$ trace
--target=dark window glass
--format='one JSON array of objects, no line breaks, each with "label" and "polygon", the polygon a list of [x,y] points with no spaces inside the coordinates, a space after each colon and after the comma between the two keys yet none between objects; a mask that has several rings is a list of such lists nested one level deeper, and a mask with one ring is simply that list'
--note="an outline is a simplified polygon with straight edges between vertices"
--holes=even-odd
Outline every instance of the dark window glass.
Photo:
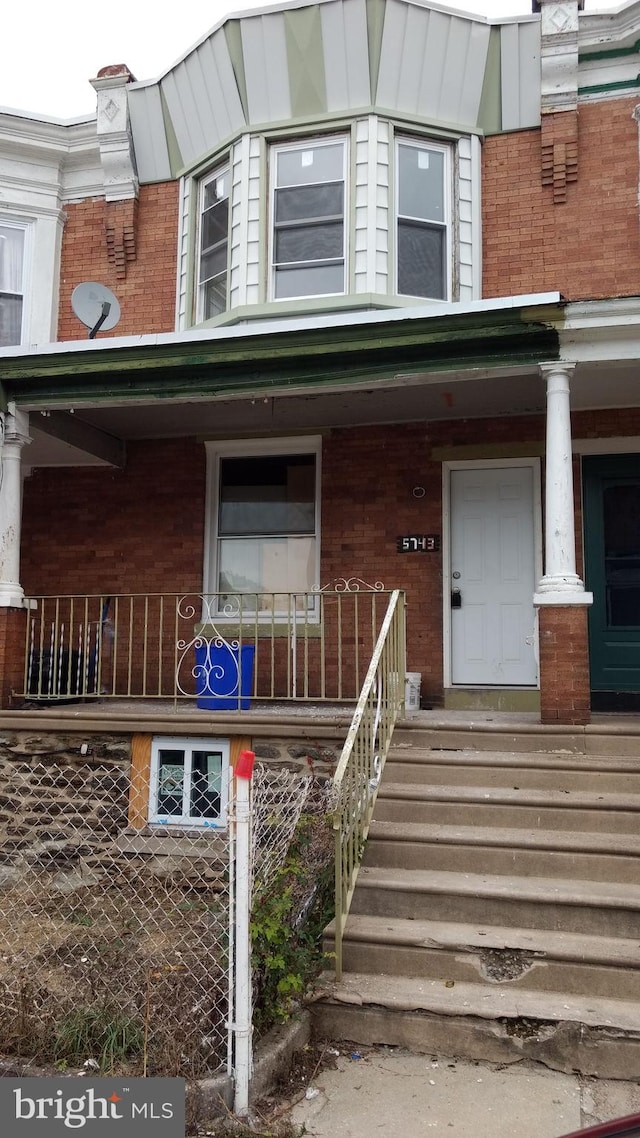
[{"label": "dark window glass", "polygon": [[161,749],[159,754],[158,791],[157,810],[159,815],[176,816],[181,816],[183,808],[184,773],[185,761],[183,750]]},{"label": "dark window glass", "polygon": [[0,347],[6,347],[20,344],[21,340],[22,314],[22,297],[0,294]]},{"label": "dark window glass", "polygon": [[640,482],[608,486],[603,493],[604,530],[605,542],[605,579],[608,625],[618,627],[640,627]]},{"label": "dark window glass", "polygon": [[276,190],[275,215],[277,224],[326,217],[342,217],[344,206],[344,186],[342,182],[335,184],[312,185]]},{"label": "dark window glass", "polygon": [[315,530],[315,455],[292,455],[221,459],[220,467],[220,489],[219,532],[220,536],[243,535],[282,535],[313,534]]},{"label": "dark window glass", "polygon": [[445,261],[446,234],[444,229],[417,222],[400,219],[398,223],[398,292],[403,295],[442,299],[446,298],[446,284]]},{"label": "dark window glass", "polygon": [[280,264],[335,259],[342,260],[343,248],[343,226],[341,222],[277,230],[275,244],[275,259]]},{"label": "dark window glass", "polygon": [[220,816],[221,800],[222,753],[195,749],[192,753],[192,764],[190,806],[189,815],[194,818],[214,818]]}]

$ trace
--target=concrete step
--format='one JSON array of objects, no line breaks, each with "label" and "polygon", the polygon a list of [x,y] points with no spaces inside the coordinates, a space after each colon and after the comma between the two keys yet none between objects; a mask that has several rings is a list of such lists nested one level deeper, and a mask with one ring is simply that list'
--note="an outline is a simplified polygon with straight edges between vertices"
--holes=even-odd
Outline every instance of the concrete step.
[{"label": "concrete step", "polygon": [[[640,950],[636,940],[494,926],[349,915],[343,941],[343,967],[346,972],[426,978],[452,985],[460,982],[502,985],[512,988],[621,999],[640,1001]],[[334,929],[332,924],[326,931],[324,945],[326,953],[334,951]]]},{"label": "concrete step", "polygon": [[484,873],[579,878],[593,881],[628,882],[635,884],[640,880],[640,838],[635,834],[616,834],[517,828],[504,828],[381,821],[374,819],[371,825],[363,865],[415,870],[427,869],[474,873],[480,865]]},{"label": "concrete step", "polygon": [[526,1057],[540,1061],[557,1070],[574,1071],[604,1078],[636,1078],[640,1060],[640,1006],[633,1001],[595,997],[559,996],[557,992],[526,991],[502,986],[490,989],[484,984],[461,983],[449,988],[444,981],[353,973],[345,973],[340,984],[333,984],[328,976],[323,997],[312,1006],[315,1035],[332,1039],[346,1039],[363,1044],[381,1043],[405,1047],[416,1052],[437,1053],[496,1062],[509,1062]]},{"label": "concrete step", "polygon": [[555,790],[575,790],[624,794],[640,794],[640,763],[621,760],[582,760],[581,756],[571,757],[569,762],[565,756],[527,755],[510,753],[456,751],[452,752],[399,749],[395,747],[389,755],[385,764],[384,779],[396,783],[408,782],[417,783],[492,787],[535,788]]},{"label": "concrete step", "polygon": [[593,935],[621,936],[627,938],[640,937],[640,885],[544,877],[524,877],[478,873],[460,873],[437,870],[407,870],[362,866],[350,910],[353,914],[474,923],[555,930]]},{"label": "concrete step", "polygon": [[519,826],[574,830],[584,828],[615,833],[636,833],[640,831],[640,794],[599,793],[592,791],[562,791],[506,787],[490,787],[394,783],[383,778],[375,808],[375,818],[379,820],[425,822],[440,821],[444,824],[458,821],[465,824]]},{"label": "concrete step", "polygon": [[636,758],[640,757],[640,724],[617,721],[590,724],[585,727],[548,727],[535,722],[510,724],[497,716],[493,722],[481,717],[455,723],[455,717],[444,713],[441,720],[431,714],[428,722],[422,717],[407,719],[398,724],[394,733],[394,745],[406,744],[429,749],[448,748],[446,749],[485,751],[539,752],[593,756],[605,755]]}]

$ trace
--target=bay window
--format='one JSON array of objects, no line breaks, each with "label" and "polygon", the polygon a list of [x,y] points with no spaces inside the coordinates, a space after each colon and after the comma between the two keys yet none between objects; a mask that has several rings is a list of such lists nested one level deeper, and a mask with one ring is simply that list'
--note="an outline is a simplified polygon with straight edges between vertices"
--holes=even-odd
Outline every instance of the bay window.
[{"label": "bay window", "polygon": [[450,225],[449,154],[447,148],[408,139],[399,139],[396,146],[397,242],[397,294],[445,301],[450,298],[449,266]]},{"label": "bay window", "polygon": [[25,228],[16,225],[0,222],[0,347],[20,344],[22,337],[23,309],[23,286],[25,239]]},{"label": "bay window", "polygon": [[272,257],[273,295],[276,299],[341,294],[346,288],[345,210],[346,192],[346,140],[332,138],[273,148],[272,156],[273,193],[272,198]]}]

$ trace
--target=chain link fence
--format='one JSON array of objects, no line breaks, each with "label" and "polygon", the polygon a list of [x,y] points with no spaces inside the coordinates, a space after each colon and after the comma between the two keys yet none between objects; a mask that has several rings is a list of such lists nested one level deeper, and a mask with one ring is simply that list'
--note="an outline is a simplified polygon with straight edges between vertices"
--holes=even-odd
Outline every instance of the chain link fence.
[{"label": "chain link fence", "polygon": [[[128,741],[93,740],[86,756],[77,742],[58,753],[28,740],[0,749],[0,1053],[60,1071],[184,1076],[188,1080],[232,1066],[233,908],[234,895],[233,796],[229,799],[229,830],[212,832],[150,827],[134,830],[130,824],[132,792]],[[251,868],[254,901],[280,886],[279,878],[301,819],[313,816],[315,825],[324,825],[328,791],[312,777],[257,765],[253,779]],[[293,927],[303,922],[316,888],[315,843],[310,843],[306,876],[294,899],[288,919]]]},{"label": "chain link fence", "polygon": [[130,785],[128,760],[108,756],[108,745],[100,757],[70,762],[25,754],[0,762],[0,1051],[66,1070],[126,1071],[132,1074],[196,1076],[222,1067],[228,1060],[230,851],[228,833],[133,833],[127,828]]}]

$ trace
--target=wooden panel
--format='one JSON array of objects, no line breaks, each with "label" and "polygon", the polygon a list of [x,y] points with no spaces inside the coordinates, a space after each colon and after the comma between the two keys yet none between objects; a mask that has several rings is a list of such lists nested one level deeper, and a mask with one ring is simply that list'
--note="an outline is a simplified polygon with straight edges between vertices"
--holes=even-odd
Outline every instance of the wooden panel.
[{"label": "wooden panel", "polygon": [[240,754],[244,750],[251,750],[251,738],[244,736],[232,736],[230,739],[230,764],[234,771]]},{"label": "wooden panel", "polygon": [[147,825],[148,819],[152,734],[137,734],[132,737],[131,756],[131,769],[128,820],[128,825],[135,829],[142,829]]}]

